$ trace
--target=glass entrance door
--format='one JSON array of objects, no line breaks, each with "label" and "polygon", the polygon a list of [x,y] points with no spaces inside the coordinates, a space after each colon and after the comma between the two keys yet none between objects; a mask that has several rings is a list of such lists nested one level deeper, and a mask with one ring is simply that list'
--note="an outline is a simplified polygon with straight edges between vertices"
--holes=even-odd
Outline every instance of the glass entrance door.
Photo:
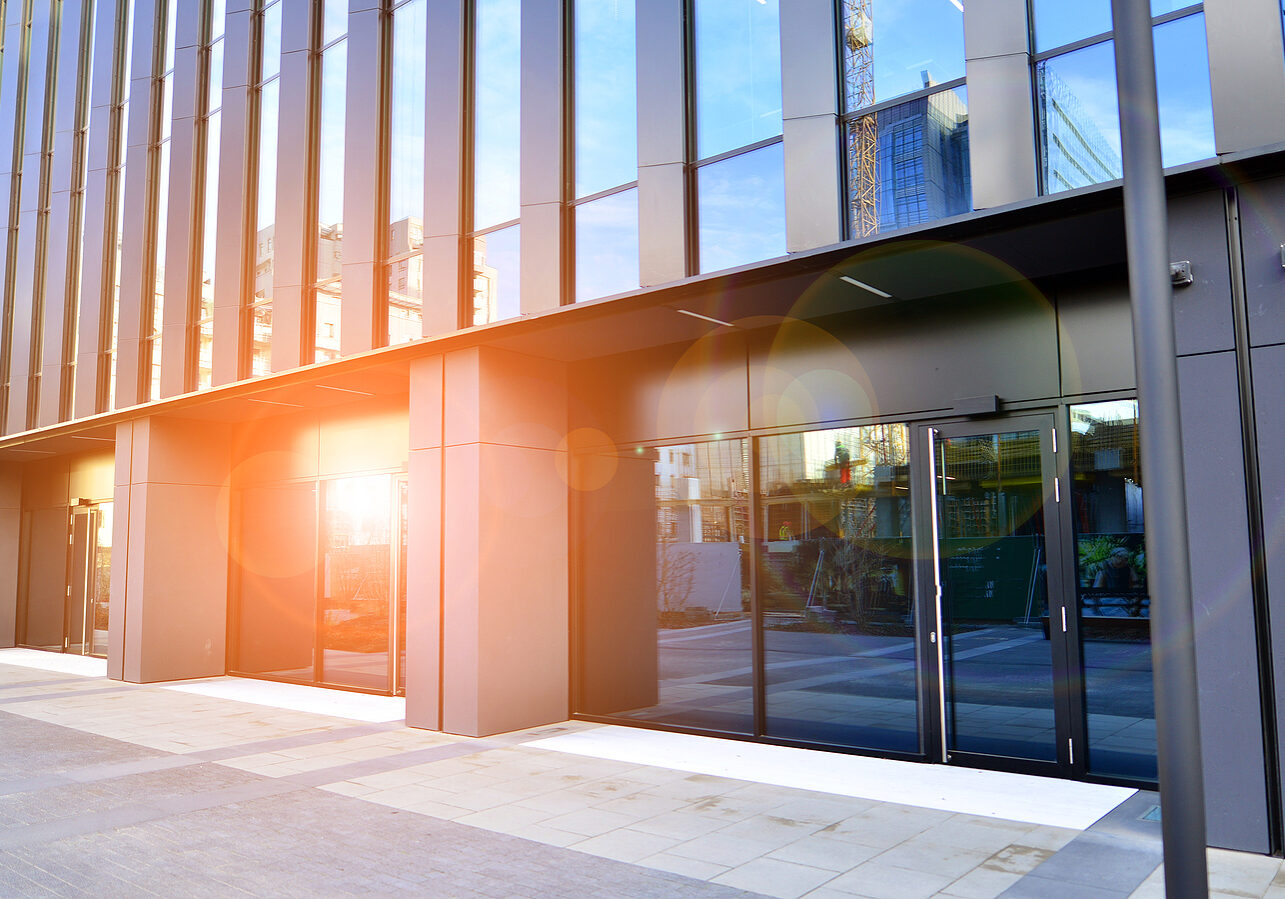
[{"label": "glass entrance door", "polygon": [[71,517],[70,555],[68,562],[68,586],[64,616],[63,650],[70,653],[105,656],[107,652],[107,635],[110,586],[111,544],[111,502],[73,506]]},{"label": "glass entrance door", "polygon": [[1053,417],[1040,415],[929,429],[933,490],[930,510],[933,521],[941,752],[946,761],[1061,773],[1073,761],[1068,684],[1070,649],[1060,577],[1062,542],[1057,504],[1063,499],[1053,459]]}]

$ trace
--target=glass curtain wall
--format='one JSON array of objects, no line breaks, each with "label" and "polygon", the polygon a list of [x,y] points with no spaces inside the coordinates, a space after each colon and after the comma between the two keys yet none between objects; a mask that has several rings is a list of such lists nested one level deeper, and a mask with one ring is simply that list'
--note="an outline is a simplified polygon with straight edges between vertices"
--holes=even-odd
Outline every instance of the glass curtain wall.
[{"label": "glass curtain wall", "polygon": [[161,93],[160,121],[152,123],[151,164],[155,166],[156,177],[151,195],[151,232],[149,244],[154,250],[146,257],[151,285],[143,306],[143,325],[142,370],[146,386],[143,394],[148,400],[160,399],[160,376],[165,295],[164,291],[174,79],[175,32],[178,0],[167,0],[157,7],[161,16],[156,33],[162,35],[164,42],[159,65],[160,72],[158,89]]},{"label": "glass curtain wall", "polygon": [[[1104,0],[1069,5],[1055,0],[1032,0],[1035,58],[1035,83],[1042,189],[1046,195],[1122,177],[1119,122],[1110,3]],[[1151,3],[1163,164],[1167,167],[1214,156],[1212,103],[1202,3],[1187,5],[1172,0],[1155,0]]]},{"label": "glass curtain wall", "polygon": [[250,353],[249,374],[255,377],[269,374],[271,370],[271,346],[273,283],[275,267],[275,240],[277,145],[279,115],[282,0],[270,0],[262,5],[257,16],[258,66],[256,84],[257,108],[257,165],[255,171],[255,260],[253,297],[243,324],[249,332],[247,341]]},{"label": "glass curtain wall", "polygon": [[472,263],[471,298],[467,324],[484,324],[520,315],[520,196],[519,191],[521,0],[475,0],[473,7],[473,37],[472,202],[469,241]]},{"label": "glass curtain wall", "polygon": [[[0,415],[6,419],[11,385],[11,371],[15,301],[14,266],[17,243],[18,216],[20,204],[17,200],[20,192],[23,167],[23,137],[25,130],[24,115],[15,114],[10,162],[10,204],[5,222],[6,234],[6,259],[3,288],[3,320],[0,324]],[[19,30],[20,46],[8,49],[11,62],[16,56],[17,66],[17,104],[19,109],[25,101],[28,80],[31,15],[30,7],[24,7],[20,18],[23,27]]]},{"label": "glass curtain wall", "polygon": [[224,31],[226,0],[210,0],[207,11],[208,21],[202,53],[206,85],[203,109],[204,180],[201,188],[202,226],[200,230],[201,250],[201,267],[199,279],[199,309],[195,335],[198,363],[197,388],[206,388],[212,385],[214,296],[214,269],[216,226],[218,199],[218,182],[224,47]]},{"label": "glass curtain wall", "polygon": [[697,271],[711,272],[786,254],[785,226],[779,0],[691,0],[695,111],[693,157],[695,161]]},{"label": "glass curtain wall", "polygon": [[390,73],[390,96],[387,146],[388,154],[386,264],[388,345],[402,343],[422,337],[424,186],[424,147],[426,104],[426,0],[409,0],[393,9]]},{"label": "glass curtain wall", "polygon": [[315,330],[314,362],[322,362],[337,358],[339,353],[343,255],[343,207],[347,56],[347,0],[325,0],[318,35],[318,82],[319,98],[316,109],[317,156],[315,189],[316,239],[314,250],[314,275],[311,293]]},{"label": "glass curtain wall", "polygon": [[967,96],[964,81],[963,5],[953,0],[843,0],[841,27],[844,97],[843,137],[846,153],[847,184],[846,200],[849,237],[860,237],[928,222],[971,210]]},{"label": "glass curtain wall", "polygon": [[576,0],[573,11],[574,71],[574,192],[573,199],[575,271],[574,300],[581,301],[635,289],[639,286],[639,258],[637,170],[637,112],[635,2],[627,0],[606,4],[592,0]]},{"label": "glass curtain wall", "polygon": [[67,284],[67,302],[70,313],[65,324],[65,343],[71,350],[63,362],[60,419],[71,418],[77,370],[75,349],[83,299],[81,292],[86,211],[84,205],[88,165],[90,97],[90,80],[93,72],[96,13],[95,2],[87,2],[82,9],[82,20],[77,25],[82,44],[87,50],[76,91],[70,221],[68,232],[69,261],[68,270],[71,276]]},{"label": "glass curtain wall", "polygon": [[121,255],[124,227],[124,193],[126,174],[126,136],[130,99],[130,64],[134,23],[135,0],[124,0],[123,33],[118,33],[115,43],[116,56],[113,67],[113,102],[108,125],[111,137],[111,168],[109,172],[109,199],[112,218],[108,233],[113,235],[114,251],[110,257],[111,271],[105,281],[111,284],[110,323],[100,348],[100,383],[107,384],[106,403],[100,406],[100,412],[115,408],[116,386],[116,361],[118,349],[119,327]]},{"label": "glass curtain wall", "polygon": [[911,508],[908,430],[904,425],[880,425],[765,437],[759,442],[760,530],[758,586],[763,635],[767,735],[803,741],[915,752],[919,749],[917,664],[912,579]]}]

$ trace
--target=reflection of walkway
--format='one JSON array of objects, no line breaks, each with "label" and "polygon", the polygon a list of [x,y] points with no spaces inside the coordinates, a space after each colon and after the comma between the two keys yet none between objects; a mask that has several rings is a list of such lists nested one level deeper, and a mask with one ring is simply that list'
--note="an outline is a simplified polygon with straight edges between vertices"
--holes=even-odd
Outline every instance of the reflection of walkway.
[{"label": "reflection of walkway", "polygon": [[[771,732],[834,742],[844,736],[824,736],[842,728],[902,735],[911,740],[918,731],[919,680],[914,640],[907,636],[765,631],[766,710]],[[1040,632],[1025,627],[998,625],[956,634],[952,640],[954,720],[961,731],[1041,746],[1052,746],[1055,736],[1049,645]],[[753,675],[750,621],[744,620],[659,633],[658,642],[660,679],[657,705],[620,712],[633,719],[749,730],[753,719]],[[1153,758],[1155,742],[1147,646],[1139,645],[1087,646],[1091,752]],[[862,746],[860,735],[846,738]]]}]

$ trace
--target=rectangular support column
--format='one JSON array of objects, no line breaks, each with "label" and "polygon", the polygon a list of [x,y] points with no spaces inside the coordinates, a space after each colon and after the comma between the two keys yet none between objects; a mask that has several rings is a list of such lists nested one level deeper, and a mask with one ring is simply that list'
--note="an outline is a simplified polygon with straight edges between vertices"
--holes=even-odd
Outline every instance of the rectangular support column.
[{"label": "rectangular support column", "polygon": [[835,8],[832,0],[801,0],[780,20],[787,251],[794,252],[835,244],[842,239],[843,176],[837,139],[839,91]]},{"label": "rectangular support column", "polygon": [[562,299],[564,249],[562,148],[564,91],[562,78],[564,33],[562,0],[526,0],[521,17],[521,70],[520,203],[521,207],[520,292],[522,313],[538,312],[559,306]]},{"label": "rectangular support column", "polygon": [[686,217],[686,148],[684,123],[686,118],[684,10],[682,0],[651,0],[638,4],[636,17],[638,114],[638,160],[640,281],[643,288],[680,279],[687,276]]},{"label": "rectangular support column", "polygon": [[226,671],[228,496],[230,446],[225,427],[181,419],[149,418],[117,426],[112,582],[112,602],[110,606],[108,676],[136,683],[223,675]]},{"label": "rectangular support column", "polygon": [[1212,93],[1216,152],[1220,154],[1233,153],[1285,141],[1285,49],[1282,32],[1282,10],[1278,0],[1206,0],[1204,7]]},{"label": "rectangular support column", "polygon": [[984,209],[1038,196],[1039,190],[1035,142],[1036,127],[1033,108],[1026,0],[977,0],[964,6],[964,21],[971,177],[973,208]]},{"label": "rectangular support column", "polygon": [[434,356],[412,362],[410,373],[410,433],[408,491],[408,542],[412,550],[408,557],[406,627],[406,721],[409,726],[438,730],[442,728],[441,706],[442,500],[443,356]]},{"label": "rectangular support column", "polygon": [[[562,364],[493,349],[475,348],[447,354],[442,370],[443,409],[441,575],[441,729],[453,733],[482,736],[563,720],[569,713],[568,489],[565,481],[566,373]],[[412,463],[412,481],[436,460],[423,450]],[[431,627],[421,616],[416,619],[419,639],[431,639]],[[422,370],[415,389],[431,393],[431,374]],[[408,680],[408,709],[429,711],[430,703],[410,700],[412,685]],[[420,685],[429,681],[421,667],[407,672]],[[432,489],[421,486],[416,494],[429,498]],[[427,433],[416,444],[433,442]]]},{"label": "rectangular support column", "polygon": [[343,191],[343,295],[340,322],[340,350],[345,356],[386,344],[387,329],[385,280],[380,277],[383,220],[380,173],[382,168],[379,143],[381,111],[380,97],[383,66],[383,25],[380,4],[371,0],[350,0],[348,22]]},{"label": "rectangular support column", "polygon": [[432,336],[459,328],[462,267],[462,173],[464,117],[465,37],[464,0],[428,0],[427,14],[426,91],[426,127],[424,145],[424,227],[423,336]]}]

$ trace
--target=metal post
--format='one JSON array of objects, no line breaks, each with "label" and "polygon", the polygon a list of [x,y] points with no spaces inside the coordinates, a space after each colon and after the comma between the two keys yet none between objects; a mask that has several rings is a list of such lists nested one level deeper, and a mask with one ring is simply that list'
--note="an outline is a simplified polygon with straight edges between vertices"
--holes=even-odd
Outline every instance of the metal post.
[{"label": "metal post", "polygon": [[1149,591],[1151,595],[1151,627],[1166,894],[1171,897],[1203,897],[1207,894],[1206,831],[1196,669],[1175,340],[1167,242],[1166,195],[1162,169],[1151,18],[1148,0],[1116,0],[1112,2],[1124,177],[1124,205],[1140,425]]}]

